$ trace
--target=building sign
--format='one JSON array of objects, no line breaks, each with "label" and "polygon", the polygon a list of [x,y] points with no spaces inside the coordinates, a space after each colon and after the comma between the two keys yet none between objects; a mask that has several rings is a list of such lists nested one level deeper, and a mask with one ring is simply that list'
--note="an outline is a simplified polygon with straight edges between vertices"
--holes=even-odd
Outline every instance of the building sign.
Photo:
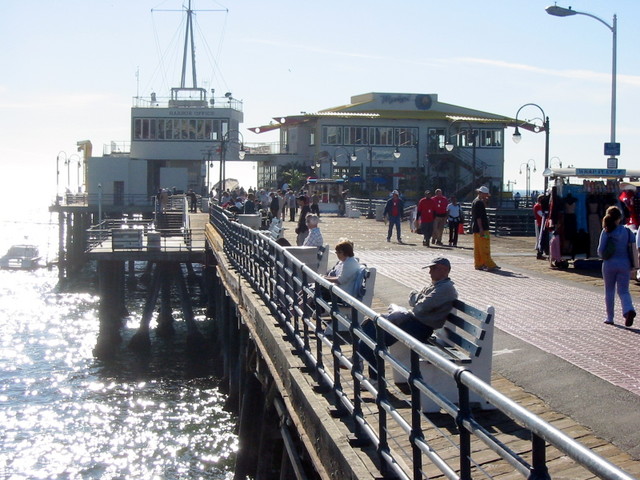
[{"label": "building sign", "polygon": [[626,169],[602,169],[576,168],[576,176],[588,176],[611,177],[622,177],[626,176]]}]

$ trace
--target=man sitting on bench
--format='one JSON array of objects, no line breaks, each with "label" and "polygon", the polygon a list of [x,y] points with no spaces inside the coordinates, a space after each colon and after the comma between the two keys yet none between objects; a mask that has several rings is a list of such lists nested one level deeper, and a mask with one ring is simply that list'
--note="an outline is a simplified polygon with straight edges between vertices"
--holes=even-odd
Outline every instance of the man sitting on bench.
[{"label": "man sitting on bench", "polygon": [[[412,308],[411,310],[392,304],[389,307],[389,314],[386,318],[395,325],[421,342],[426,342],[434,331],[442,327],[445,323],[448,315],[458,295],[454,285],[449,276],[451,265],[449,259],[442,257],[436,257],[427,265],[422,268],[428,268],[432,283],[424,288],[419,292],[415,290],[410,293],[409,304]],[[375,354],[364,342],[360,341],[358,347],[358,352],[369,364],[369,375],[372,380],[377,380],[377,373],[375,369]],[[363,323],[362,329],[364,333],[372,339],[376,339],[376,329],[373,321],[368,320]],[[388,347],[396,343],[397,339],[385,331],[385,345]]]}]

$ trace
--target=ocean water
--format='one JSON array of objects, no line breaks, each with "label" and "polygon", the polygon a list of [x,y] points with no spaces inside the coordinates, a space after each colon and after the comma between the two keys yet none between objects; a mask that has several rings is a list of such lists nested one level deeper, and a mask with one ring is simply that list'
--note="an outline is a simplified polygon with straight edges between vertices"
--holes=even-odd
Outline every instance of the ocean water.
[{"label": "ocean water", "polygon": [[[234,431],[234,419],[224,409],[225,396],[218,390],[209,359],[190,360],[185,351],[185,337],[180,312],[175,311],[177,335],[168,342],[152,336],[152,355],[141,357],[123,347],[116,358],[108,362],[95,359],[92,353],[99,327],[97,313],[99,300],[93,287],[94,273],[89,267],[79,281],[62,286],[58,284],[56,269],[43,268],[33,272],[0,270],[0,479],[231,479],[237,440]],[[57,228],[50,225],[46,208],[36,208],[0,217],[0,253],[4,254],[11,244],[27,241],[38,244],[43,256],[52,259],[56,249]],[[123,333],[126,342],[135,332],[142,311],[144,291],[132,295],[128,303],[130,314]],[[204,314],[197,310],[196,316],[206,336]]]}]

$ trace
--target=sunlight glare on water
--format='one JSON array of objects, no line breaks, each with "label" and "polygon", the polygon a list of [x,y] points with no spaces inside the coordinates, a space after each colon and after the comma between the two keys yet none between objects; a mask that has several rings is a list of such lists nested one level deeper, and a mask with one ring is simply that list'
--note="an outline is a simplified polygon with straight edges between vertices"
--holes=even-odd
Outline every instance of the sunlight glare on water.
[{"label": "sunlight glare on water", "polygon": [[[34,272],[0,271],[0,423],[0,478],[15,479],[42,478],[91,479],[137,478],[156,479],[230,479],[237,443],[232,418],[223,408],[225,398],[218,390],[205,365],[191,365],[185,356],[183,333],[179,326],[175,341],[165,343],[153,337],[154,347],[151,359],[141,359],[123,348],[114,361],[107,363],[96,360],[92,353],[99,327],[97,315],[99,300],[91,288],[93,273],[88,273],[82,288],[72,287],[62,289],[58,286],[56,270],[41,269]],[[25,224],[11,232],[12,236],[23,227],[45,249],[48,241],[49,227],[35,227]],[[130,308],[132,319],[127,325],[125,335],[131,335],[130,324],[136,325],[139,319],[142,301],[137,298]],[[11,243],[20,243],[6,233],[0,234],[0,247],[5,251]]]}]

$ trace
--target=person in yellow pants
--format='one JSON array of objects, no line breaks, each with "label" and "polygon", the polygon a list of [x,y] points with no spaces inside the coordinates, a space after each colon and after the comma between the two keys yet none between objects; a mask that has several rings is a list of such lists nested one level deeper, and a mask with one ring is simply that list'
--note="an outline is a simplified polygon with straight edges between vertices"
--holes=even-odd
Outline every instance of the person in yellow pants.
[{"label": "person in yellow pants", "polygon": [[492,271],[501,269],[492,259],[490,249],[490,241],[489,222],[485,205],[490,195],[489,189],[485,186],[481,186],[477,190],[477,197],[473,200],[471,212],[474,247],[474,265],[476,270]]}]

